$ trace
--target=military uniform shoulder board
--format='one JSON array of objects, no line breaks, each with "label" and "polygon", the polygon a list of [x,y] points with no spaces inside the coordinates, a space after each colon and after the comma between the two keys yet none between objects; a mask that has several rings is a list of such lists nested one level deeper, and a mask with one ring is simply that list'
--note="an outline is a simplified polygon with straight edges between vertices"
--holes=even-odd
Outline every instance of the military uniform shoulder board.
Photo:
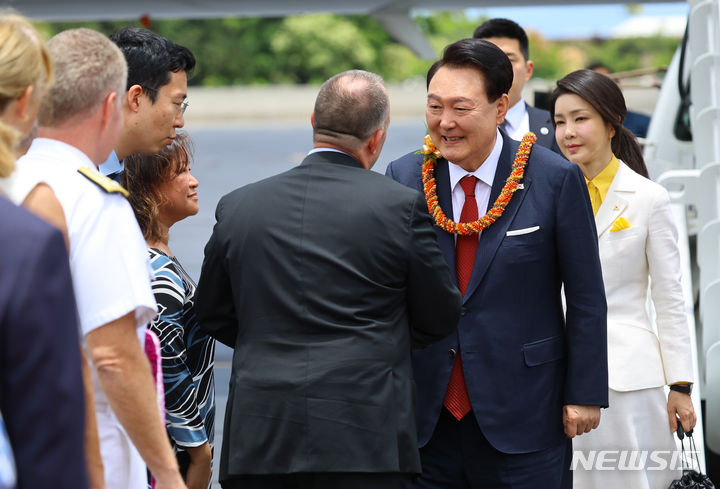
[{"label": "military uniform shoulder board", "polygon": [[107,193],[119,193],[125,197],[129,197],[129,192],[118,183],[108,177],[89,167],[88,166],[78,168],[78,172],[100,187],[104,191]]}]

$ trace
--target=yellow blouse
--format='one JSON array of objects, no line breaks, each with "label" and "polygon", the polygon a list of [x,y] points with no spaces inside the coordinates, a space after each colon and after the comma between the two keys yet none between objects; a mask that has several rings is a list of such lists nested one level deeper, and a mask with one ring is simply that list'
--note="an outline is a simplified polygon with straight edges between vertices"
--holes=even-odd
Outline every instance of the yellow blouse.
[{"label": "yellow blouse", "polygon": [[619,168],[619,160],[613,155],[608,165],[596,176],[591,180],[585,178],[593,210],[594,215],[596,215],[598,210],[607,194],[610,186]]}]

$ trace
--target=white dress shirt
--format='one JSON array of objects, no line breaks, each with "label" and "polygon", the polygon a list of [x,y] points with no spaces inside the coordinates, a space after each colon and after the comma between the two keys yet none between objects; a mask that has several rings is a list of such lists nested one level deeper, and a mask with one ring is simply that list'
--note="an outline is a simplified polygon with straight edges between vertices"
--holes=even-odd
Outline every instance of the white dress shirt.
[{"label": "white dress shirt", "polygon": [[[475,194],[478,210],[478,217],[485,215],[488,205],[495,174],[498,164],[503,145],[503,138],[497,130],[495,144],[491,152],[483,163],[473,172],[469,172],[458,165],[451,162],[448,163],[450,185],[452,197],[453,219],[456,223],[459,221],[465,200],[465,195],[459,181],[466,176],[471,175],[479,179],[476,183]],[[479,238],[481,233],[477,233]]]},{"label": "white dress shirt", "polygon": [[504,123],[507,134],[512,138],[519,141],[526,133],[530,131],[529,122],[529,116],[524,99],[522,99],[509,109],[505,117],[505,123]]}]

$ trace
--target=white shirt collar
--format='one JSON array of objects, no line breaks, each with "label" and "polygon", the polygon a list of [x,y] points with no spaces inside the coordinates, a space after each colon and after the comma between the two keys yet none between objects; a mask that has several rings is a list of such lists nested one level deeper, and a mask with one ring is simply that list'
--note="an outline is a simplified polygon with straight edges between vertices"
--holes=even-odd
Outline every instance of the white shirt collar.
[{"label": "white shirt collar", "polygon": [[117,154],[113,149],[105,162],[99,165],[99,171],[105,175],[109,175],[115,173],[119,173],[123,171],[124,167],[123,163],[119,160]]},{"label": "white shirt collar", "polygon": [[320,152],[334,152],[344,154],[348,154],[340,150],[334,148],[324,147],[316,147],[318,148],[314,148],[308,152],[308,155]]},{"label": "white shirt collar", "polygon": [[506,125],[510,125],[507,129],[508,134],[510,134],[516,130],[521,124],[527,112],[525,100],[521,98],[520,101],[510,108],[509,108],[505,117]]},{"label": "white shirt collar", "polygon": [[472,175],[476,177],[487,185],[492,188],[495,175],[503,145],[503,139],[499,131],[496,130],[496,139],[495,144],[491,152],[483,163],[473,172],[469,172],[453,162],[448,162],[450,185],[452,191],[462,178],[468,175]]}]

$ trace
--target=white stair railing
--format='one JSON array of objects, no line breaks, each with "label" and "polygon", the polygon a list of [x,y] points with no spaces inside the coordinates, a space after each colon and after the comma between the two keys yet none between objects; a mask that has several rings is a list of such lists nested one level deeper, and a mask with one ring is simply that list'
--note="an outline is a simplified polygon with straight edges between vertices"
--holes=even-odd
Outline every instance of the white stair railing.
[{"label": "white stair railing", "polygon": [[688,44],[689,48],[687,61],[690,68],[691,99],[690,120],[693,136],[693,148],[698,181],[687,186],[694,187],[697,193],[694,197],[698,220],[697,247],[697,259],[699,271],[699,292],[700,346],[698,350],[700,365],[700,387],[706,402],[705,435],[709,449],[720,454],[720,215],[718,163],[720,159],[720,7],[717,0],[689,0],[690,10]]}]

